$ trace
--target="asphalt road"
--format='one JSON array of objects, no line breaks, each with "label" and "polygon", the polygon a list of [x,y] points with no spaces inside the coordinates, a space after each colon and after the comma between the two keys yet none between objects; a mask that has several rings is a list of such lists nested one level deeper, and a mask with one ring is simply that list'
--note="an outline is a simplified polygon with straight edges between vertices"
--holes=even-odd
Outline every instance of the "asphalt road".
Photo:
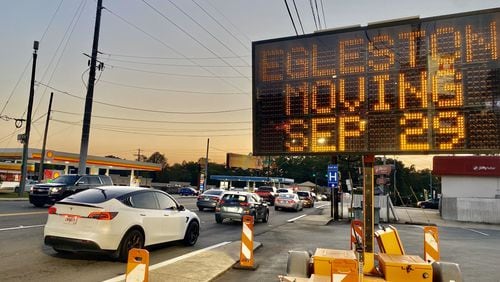
[{"label": "asphalt road", "polygon": [[[2,258],[0,266],[1,280],[6,281],[102,281],[123,274],[126,268],[126,264],[113,261],[106,256],[89,254],[76,254],[62,255],[57,253],[43,244],[43,227],[47,218],[47,208],[35,208],[27,201],[1,201],[0,206],[0,254]],[[216,225],[213,211],[197,211],[195,197],[177,197],[179,202],[187,208],[196,212],[201,220],[200,238],[195,246],[187,247],[178,242],[164,244],[150,248],[150,265],[183,255],[192,251],[214,245],[221,242],[241,240],[241,224],[234,222],[226,222]],[[275,211],[272,207],[268,224],[257,223],[255,227],[255,235],[264,234],[286,224],[288,220],[306,213],[310,214],[319,213],[318,209],[305,209],[300,212]]]}]

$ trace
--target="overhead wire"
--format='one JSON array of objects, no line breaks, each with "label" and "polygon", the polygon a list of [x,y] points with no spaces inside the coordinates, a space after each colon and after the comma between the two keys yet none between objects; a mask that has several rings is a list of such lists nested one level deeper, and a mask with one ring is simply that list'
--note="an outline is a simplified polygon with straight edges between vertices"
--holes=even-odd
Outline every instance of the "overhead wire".
[{"label": "overhead wire", "polygon": [[109,81],[105,80],[101,80],[101,82],[108,84],[130,88],[131,88],[156,91],[164,92],[168,92],[183,93],[188,94],[209,95],[246,95],[250,93],[248,92],[217,92],[203,91],[181,90],[177,89],[159,88],[150,87],[133,85],[128,84]]},{"label": "overhead wire", "polygon": [[[91,117],[96,118],[125,121],[138,122],[156,123],[179,124],[233,124],[251,124],[251,121],[206,121],[202,120],[198,121],[177,121],[169,120],[147,119],[140,119],[128,118],[108,116],[94,115]],[[55,112],[62,113],[72,115],[82,115],[77,113],[69,112],[58,110],[52,110]]]},{"label": "overhead wire", "polygon": [[222,24],[213,16],[205,9],[198,3],[194,0],[191,1],[196,5],[207,15],[213,20],[223,29],[242,45],[246,50],[250,51],[250,49],[247,44],[246,44],[243,42],[238,38],[229,30]]},{"label": "overhead wire", "polygon": [[[225,113],[245,111],[252,109],[250,108],[244,108],[227,110],[211,111],[182,112],[178,111],[163,111],[152,109],[148,109],[135,107],[131,107],[120,105],[108,103],[96,100],[93,100],[93,103],[104,105],[112,107],[131,110],[149,112],[161,113],[170,114],[206,114]],[[63,91],[43,83],[36,82],[47,87],[59,93],[64,94],[68,96],[82,100],[85,100],[85,97],[81,97],[70,93],[66,91]]]},{"label": "overhead wire", "polygon": [[[108,132],[128,133],[128,134],[153,136],[168,137],[227,137],[242,136],[246,136],[249,134],[208,134],[204,135],[192,134],[185,134],[181,135],[175,134],[166,134],[148,133],[132,131],[120,130],[108,129],[104,129],[91,125],[91,129],[92,128],[96,130],[104,130]],[[54,119],[53,121],[60,123],[73,125],[73,126],[82,124],[79,122],[73,122],[61,120]]]},{"label": "overhead wire", "polygon": [[[112,53],[101,51],[99,51],[100,54],[105,55],[116,57],[133,58],[145,59],[166,60],[183,60],[187,59],[196,60],[212,60],[219,59],[216,57],[188,57],[184,58],[180,57],[173,57],[151,56],[134,55],[126,54],[122,54]],[[247,55],[237,55],[235,56],[221,56],[222,58],[229,59],[233,59],[251,57]]]},{"label": "overhead wire", "polygon": [[[223,42],[216,36],[202,25],[195,19],[190,15],[187,13],[180,7],[170,0],[168,0],[172,5],[187,17],[199,27],[209,34],[213,39],[214,39],[231,53],[235,56],[237,56],[237,55],[228,45]],[[250,67],[250,64],[246,61],[241,58],[239,58],[245,65]],[[223,61],[225,61],[226,60],[214,52],[214,56],[215,55]],[[252,80],[249,77],[248,80]],[[193,1],[196,5],[197,3]],[[203,11],[206,13],[205,9]],[[209,47],[204,47],[207,48]]]},{"label": "overhead wire", "polygon": [[[83,12],[86,5],[86,1],[82,0],[76,10],[70,23],[66,29],[62,38],[60,41],[43,74],[41,80],[45,80],[45,78],[49,71],[50,67],[59,53],[59,50],[64,42],[64,45],[61,51],[48,80],[49,85],[51,83],[58,66],[64,54],[69,42],[71,37],[80,18]],[[39,108],[47,89],[45,88],[33,112],[37,113]]]},{"label": "overhead wire", "polygon": [[317,22],[315,13],[313,5],[312,0],[309,0],[310,5],[313,17],[314,22],[316,29],[317,31],[318,29],[318,24]]},{"label": "overhead wire", "polygon": [[285,5],[289,15],[291,21],[296,34],[298,37],[298,32],[293,18],[289,8],[289,6],[287,2],[287,0],[284,0]]},{"label": "overhead wire", "polygon": [[321,7],[323,18],[323,22],[326,30],[327,26],[326,19],[325,15],[324,8],[323,0],[320,1],[321,5]]},{"label": "overhead wire", "polygon": [[[198,39],[179,25],[173,21],[158,9],[151,4],[145,0],[142,0],[143,4],[144,3],[150,8],[163,18],[173,25],[194,41],[196,42],[206,50],[208,51],[215,56],[216,56],[223,62],[227,65],[229,66],[235,71],[241,75],[244,75],[238,69],[234,67],[226,60],[220,57],[220,56]],[[178,9],[183,13],[186,15],[191,18],[189,15],[188,15],[174,3],[170,0],[168,0],[172,5]]]},{"label": "overhead wire", "polygon": [[[188,60],[194,64],[197,65],[199,64],[194,60],[183,54],[183,53],[172,47],[163,41],[154,36],[138,26],[129,21],[106,7],[104,9],[112,15],[116,17],[130,26],[141,32],[147,36],[161,44],[173,52]],[[218,75],[206,67],[200,66],[200,68],[204,70],[218,78],[222,81],[236,89],[242,92],[244,92],[245,91],[241,89],[236,85],[227,80],[223,77],[218,76]]]},{"label": "overhead wire", "polygon": [[[247,65],[230,65],[232,66],[224,65],[217,65],[213,64],[209,65],[197,64],[199,65],[185,64],[164,63],[154,62],[150,62],[136,61],[130,60],[116,59],[108,57],[104,58],[103,57],[99,57],[100,59],[104,59],[117,62],[128,63],[147,65],[165,66],[184,67],[200,67],[221,68],[228,68],[244,67],[246,68],[251,66]],[[248,78],[248,76],[246,76],[240,73],[243,77]]]},{"label": "overhead wire", "polygon": [[321,31],[322,27],[321,21],[320,19],[320,15],[318,7],[317,0],[314,0],[315,3],[316,13],[318,21],[319,28]]},{"label": "overhead wire", "polygon": [[295,0],[293,0],[293,4],[297,15],[297,17],[299,21],[300,27],[301,25],[302,34],[306,34],[305,33],[302,22],[300,16],[300,15],[297,8]]},{"label": "overhead wire", "polygon": [[240,30],[235,24],[231,22],[232,21],[223,14],[217,7],[211,4],[210,1],[206,1],[205,3],[207,4],[223,17],[238,33],[239,34],[244,37],[247,41],[251,42],[252,41],[249,37],[245,35],[245,33]]},{"label": "overhead wire", "polygon": [[231,76],[219,75],[219,77],[215,77],[215,76],[211,75],[207,75],[185,74],[169,72],[166,72],[154,71],[142,69],[133,68],[122,66],[107,63],[106,66],[108,67],[130,71],[146,73],[164,75],[178,77],[187,77],[206,78],[217,79],[220,77],[229,78],[244,78],[244,76],[234,75],[236,76]]}]

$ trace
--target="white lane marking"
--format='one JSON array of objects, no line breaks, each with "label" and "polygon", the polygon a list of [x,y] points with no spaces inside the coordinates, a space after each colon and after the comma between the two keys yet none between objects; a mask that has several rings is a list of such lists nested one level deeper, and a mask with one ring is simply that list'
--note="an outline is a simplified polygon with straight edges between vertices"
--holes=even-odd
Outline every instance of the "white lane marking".
[{"label": "white lane marking", "polygon": [[318,209],[322,208],[326,206],[328,206],[328,204],[324,204],[324,205],[317,206],[314,208]]},{"label": "white lane marking", "polygon": [[[175,258],[169,259],[171,260],[164,261],[149,267],[150,272],[151,271],[176,262],[186,258],[191,257],[205,251],[229,244],[232,241],[227,241],[215,245],[191,252]],[[115,282],[124,281],[126,277],[126,275],[125,274],[103,281],[104,282]]]},{"label": "white lane marking", "polygon": [[15,216],[31,215],[38,214],[47,214],[47,211],[42,211],[44,212],[32,212],[18,213],[2,214],[0,214],[0,217]]},{"label": "white lane marking", "polygon": [[467,228],[463,228],[463,229],[477,233],[485,236],[489,236],[489,234],[485,233],[472,229]]},{"label": "white lane marking", "polygon": [[41,227],[45,226],[45,224],[40,225],[25,226],[21,226],[23,225],[15,227],[5,228],[0,229],[0,231],[4,231],[15,230],[25,229]]},{"label": "white lane marking", "polygon": [[287,222],[294,222],[296,220],[306,216],[306,214],[299,216],[298,217],[287,220]]}]

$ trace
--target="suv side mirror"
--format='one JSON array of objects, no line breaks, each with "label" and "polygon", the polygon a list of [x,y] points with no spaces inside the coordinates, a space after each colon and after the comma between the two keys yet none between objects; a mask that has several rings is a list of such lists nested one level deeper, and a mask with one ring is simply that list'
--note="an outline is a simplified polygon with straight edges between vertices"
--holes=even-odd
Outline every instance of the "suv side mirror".
[{"label": "suv side mirror", "polygon": [[184,211],[185,209],[186,208],[182,205],[181,204],[178,208],[178,211]]}]

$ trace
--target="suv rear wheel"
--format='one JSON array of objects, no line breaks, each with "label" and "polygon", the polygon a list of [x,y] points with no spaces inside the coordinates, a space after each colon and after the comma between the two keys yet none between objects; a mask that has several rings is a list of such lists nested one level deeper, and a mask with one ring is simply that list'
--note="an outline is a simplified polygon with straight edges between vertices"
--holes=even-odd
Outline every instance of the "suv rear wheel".
[{"label": "suv rear wheel", "polygon": [[130,249],[134,248],[138,248],[140,249],[144,247],[144,237],[142,233],[142,232],[137,229],[133,229],[129,231],[128,231],[122,239],[118,252],[118,260],[124,262],[126,262],[128,258],[128,254]]}]

